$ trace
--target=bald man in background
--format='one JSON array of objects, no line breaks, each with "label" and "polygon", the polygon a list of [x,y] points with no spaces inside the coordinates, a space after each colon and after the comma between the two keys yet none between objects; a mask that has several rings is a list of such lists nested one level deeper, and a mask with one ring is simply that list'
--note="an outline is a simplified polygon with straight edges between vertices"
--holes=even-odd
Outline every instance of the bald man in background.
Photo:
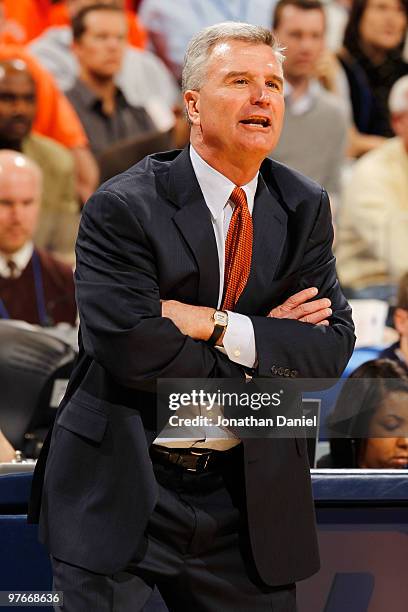
[{"label": "bald man in background", "polygon": [[72,269],[67,265],[60,262],[44,251],[35,247],[33,241],[39,217],[42,187],[42,173],[37,164],[22,154],[11,150],[1,150],[0,155],[0,319],[17,319],[44,326],[51,326],[61,322],[66,322],[74,325],[76,321],[76,309]]}]

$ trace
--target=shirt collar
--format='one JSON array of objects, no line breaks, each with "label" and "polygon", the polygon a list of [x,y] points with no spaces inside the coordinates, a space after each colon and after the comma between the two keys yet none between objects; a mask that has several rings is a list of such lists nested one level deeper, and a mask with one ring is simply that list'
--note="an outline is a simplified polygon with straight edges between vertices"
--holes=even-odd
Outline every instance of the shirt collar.
[{"label": "shirt collar", "polygon": [[[190,145],[190,157],[193,168],[207,206],[209,209],[214,220],[218,218],[223,212],[232,192],[236,185],[226,177],[211,166],[198,154],[192,145]],[[259,171],[256,175],[250,182],[240,187],[245,191],[249,212],[252,214],[258,181]]]},{"label": "shirt collar", "polygon": [[6,255],[0,251],[0,275],[4,278],[9,278],[9,270],[7,262],[11,259],[15,263],[18,276],[20,276],[23,271],[26,267],[31,259],[34,247],[33,243],[31,241],[27,243],[16,252],[11,255]]},{"label": "shirt collar", "polygon": [[[80,97],[83,104],[87,107],[91,109],[95,108],[97,105],[101,106],[102,102],[101,98],[97,96],[87,84],[78,78],[75,83],[73,88]],[[125,102],[126,104],[126,99],[121,89],[116,85],[116,99],[120,106]]]},{"label": "shirt collar", "polygon": [[309,111],[313,106],[321,88],[320,84],[317,80],[313,79],[309,81],[309,83],[305,93],[294,101],[292,99],[293,87],[286,79],[284,85],[284,90],[285,104],[288,105],[293,115],[302,115]]}]

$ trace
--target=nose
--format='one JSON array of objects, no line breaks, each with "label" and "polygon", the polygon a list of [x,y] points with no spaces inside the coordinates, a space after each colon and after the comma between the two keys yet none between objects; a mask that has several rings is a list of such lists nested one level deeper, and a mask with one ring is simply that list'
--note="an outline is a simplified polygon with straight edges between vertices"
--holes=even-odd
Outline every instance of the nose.
[{"label": "nose", "polygon": [[13,110],[14,114],[19,115],[25,115],[28,111],[30,105],[28,101],[22,96],[16,96],[13,103]]},{"label": "nose", "polygon": [[20,223],[23,215],[23,206],[18,203],[15,203],[11,206],[10,211],[10,215],[12,222],[16,223]]},{"label": "nose", "polygon": [[408,437],[399,437],[397,441],[397,443],[398,447],[406,449],[408,449]]},{"label": "nose", "polygon": [[268,107],[271,102],[271,93],[269,89],[264,85],[255,85],[251,92],[251,98],[250,100],[251,104],[256,105],[262,107]]}]

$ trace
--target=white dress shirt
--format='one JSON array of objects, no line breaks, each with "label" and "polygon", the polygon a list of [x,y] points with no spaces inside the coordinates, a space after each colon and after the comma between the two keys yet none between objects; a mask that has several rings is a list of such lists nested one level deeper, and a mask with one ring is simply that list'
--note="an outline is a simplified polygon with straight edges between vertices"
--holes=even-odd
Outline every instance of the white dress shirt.
[{"label": "white dress shirt", "polygon": [[16,252],[11,255],[6,255],[0,251],[0,276],[4,278],[10,278],[10,271],[8,263],[11,259],[15,265],[15,276],[18,277],[20,276],[28,264],[32,256],[34,246],[31,241],[27,243]]},{"label": "white dress shirt", "polygon": [[[224,285],[225,243],[232,214],[234,209],[234,205],[229,198],[236,185],[204,161],[198,154],[192,146],[190,146],[190,158],[206,204],[210,211],[218,252],[220,285],[219,289],[218,308],[220,308],[222,300]],[[253,326],[249,317],[235,312],[228,311],[228,324],[223,341],[223,347],[230,360],[248,367],[254,367],[256,360],[256,350]],[[259,172],[251,181],[241,187],[245,191],[249,211],[252,216]]]}]

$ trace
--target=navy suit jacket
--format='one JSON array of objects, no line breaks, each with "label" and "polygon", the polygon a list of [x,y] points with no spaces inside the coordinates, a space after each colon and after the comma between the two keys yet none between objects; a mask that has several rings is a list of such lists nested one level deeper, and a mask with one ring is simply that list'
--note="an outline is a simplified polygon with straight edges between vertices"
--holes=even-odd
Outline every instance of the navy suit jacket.
[{"label": "navy suit jacket", "polygon": [[[143,534],[158,493],[147,449],[155,436],[155,397],[151,390],[156,378],[244,378],[243,368],[212,347],[182,335],[170,320],[161,317],[160,299],[172,299],[191,304],[217,307],[219,285],[218,254],[210,216],[186,150],[153,155],[101,186],[84,208],[77,244],[76,292],[80,316],[80,354],[58,414],[48,453],[46,444],[34,478],[31,515],[38,513],[41,504],[40,534],[53,556],[94,571],[109,574],[122,569],[143,545]],[[268,159],[262,164],[253,212],[254,232],[253,256],[249,280],[235,308],[252,319],[256,341],[259,377],[339,377],[352,353],[354,338],[350,309],[340,290],[331,248],[333,235],[328,198],[320,186],[282,165]],[[270,585],[287,584],[313,574],[319,566],[309,472],[304,439],[245,440],[245,470],[248,522],[253,555],[260,576]],[[265,317],[269,310],[293,293],[309,286],[318,286],[320,296],[331,298],[333,314],[327,327]]]}]

